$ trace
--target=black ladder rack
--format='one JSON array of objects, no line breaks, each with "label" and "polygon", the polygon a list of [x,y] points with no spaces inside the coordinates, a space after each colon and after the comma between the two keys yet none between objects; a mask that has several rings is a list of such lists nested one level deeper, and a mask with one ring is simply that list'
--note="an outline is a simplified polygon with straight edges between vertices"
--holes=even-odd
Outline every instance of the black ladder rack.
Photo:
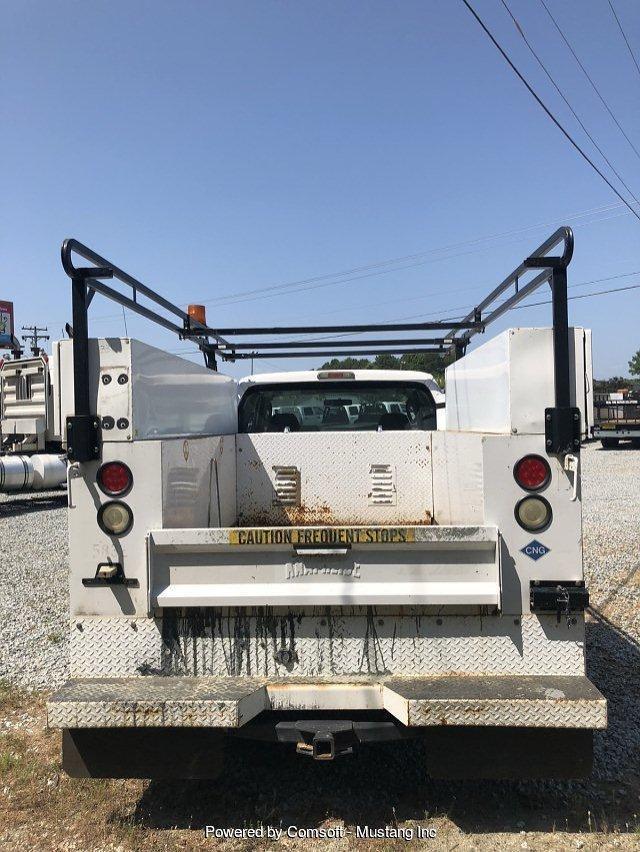
[{"label": "black ladder rack", "polygon": [[[267,358],[332,357],[350,355],[433,353],[452,353],[456,358],[465,354],[469,340],[547,282],[551,285],[552,295],[555,395],[555,407],[546,411],[548,452],[574,452],[579,446],[579,420],[576,440],[575,409],[570,407],[570,368],[566,269],[572,259],[574,242],[571,228],[563,226],[550,236],[468,314],[460,319],[434,322],[383,323],[343,325],[215,328],[196,321],[186,312],[76,239],[66,239],[61,246],[62,264],[72,283],[75,416],[68,425],[68,435],[73,434],[73,454],[78,462],[99,457],[99,425],[90,412],[88,362],[88,309],[96,292],[185,339],[193,341],[202,352],[209,368],[216,369],[218,356],[225,361]],[[104,279],[116,279],[130,289],[129,296],[104,283]],[[326,334],[337,334],[340,338],[292,339],[290,335]],[[90,262],[90,267],[75,267],[72,258],[74,254]],[[540,270],[524,284],[521,279],[532,270]],[[413,336],[419,332],[440,332],[439,336]],[[391,332],[404,332],[403,336],[390,339],[384,336]],[[548,254],[562,243],[562,255]],[[149,306],[139,303],[140,295],[153,304]],[[375,337],[357,338],[361,333],[373,333]],[[232,338],[255,338],[242,343]],[[285,338],[276,340],[260,340],[264,337]]]}]

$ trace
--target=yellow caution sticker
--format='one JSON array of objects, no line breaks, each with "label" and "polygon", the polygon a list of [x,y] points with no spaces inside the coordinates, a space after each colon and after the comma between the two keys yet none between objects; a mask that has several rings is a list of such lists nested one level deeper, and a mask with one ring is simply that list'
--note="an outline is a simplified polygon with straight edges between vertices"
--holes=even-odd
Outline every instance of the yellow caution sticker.
[{"label": "yellow caution sticker", "polygon": [[229,545],[300,545],[333,546],[361,544],[397,544],[415,541],[415,529],[407,527],[326,527],[322,528],[289,527],[285,528],[242,528],[229,530]]}]

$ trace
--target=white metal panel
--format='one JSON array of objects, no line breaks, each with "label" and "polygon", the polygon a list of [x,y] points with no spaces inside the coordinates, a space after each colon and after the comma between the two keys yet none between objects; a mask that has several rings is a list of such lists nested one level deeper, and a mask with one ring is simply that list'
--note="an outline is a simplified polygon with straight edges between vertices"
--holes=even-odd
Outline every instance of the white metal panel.
[{"label": "white metal panel", "polygon": [[[544,409],[555,405],[555,392],[553,358],[553,338],[552,329],[520,329],[511,329],[510,340],[510,431],[515,434],[544,434]],[[584,413],[586,409],[586,387],[588,366],[585,362],[585,347],[584,328],[569,328],[570,405],[579,407],[582,414],[581,435],[587,437]]]},{"label": "white metal panel", "polygon": [[[102,460],[69,465],[69,507],[68,518],[70,565],[71,615],[145,615],[147,611],[147,584],[146,539],[147,531],[162,525],[161,442],[118,443],[112,442],[103,444]],[[131,528],[124,536],[112,537],[101,530],[97,522],[97,515],[100,505],[111,500],[97,487],[96,476],[101,463],[110,460],[120,460],[128,465],[133,475],[133,486],[123,499],[133,512],[134,520]],[[138,581],[139,588],[120,586],[84,587],[81,580],[95,576],[98,563],[108,561],[122,564],[126,577]]]},{"label": "white metal panel", "polygon": [[[352,432],[268,433],[237,436],[238,525],[242,526],[292,524],[350,525],[369,524],[429,524],[432,516],[431,432]],[[396,488],[396,504],[372,503],[372,466],[385,465],[392,469]],[[282,504],[277,497],[277,474],[281,468],[296,467],[300,474],[300,505]]]},{"label": "white metal panel", "polygon": [[[233,434],[237,431],[237,384],[234,379],[136,340],[125,338],[89,339],[90,409],[103,420],[102,442],[150,440],[159,438]],[[58,347],[60,371],[60,397],[59,414],[62,425],[73,410],[73,363],[72,344],[70,340],[60,342]],[[111,428],[105,428],[104,417],[114,420]]]},{"label": "white metal panel", "polygon": [[590,436],[595,423],[594,402],[593,373],[592,346],[592,331],[589,329],[584,329],[584,348],[585,370],[585,400],[583,412],[583,425],[584,437]]},{"label": "white metal panel", "polygon": [[234,524],[236,515],[235,496],[235,436],[171,439],[162,440],[163,527],[170,528],[211,527]]},{"label": "white metal panel", "polygon": [[510,406],[509,399],[509,360],[510,356],[509,337],[510,332],[505,332],[492,338],[445,369],[445,428],[450,431],[500,432],[508,431]]},{"label": "white metal panel", "polygon": [[352,583],[348,582],[294,585],[278,583],[232,583],[182,584],[168,587],[158,592],[155,598],[156,605],[162,607],[213,606],[238,606],[355,605],[376,605],[380,606],[421,604],[450,606],[483,605],[495,607],[499,606],[500,594],[498,572],[496,567],[493,579],[488,581],[468,580],[453,582],[440,581],[406,582],[401,581]]},{"label": "white metal panel", "polygon": [[[318,547],[310,550],[290,544],[265,545],[216,543],[212,535],[208,548],[203,530],[184,530],[177,534],[168,530],[153,531],[149,537],[150,607],[295,605],[381,605],[410,604],[500,606],[500,587],[496,528],[429,527],[409,531],[410,541]],[[263,531],[272,535],[289,532],[272,528]],[[235,531],[227,531],[230,540]],[[226,532],[218,530],[220,539]],[[428,535],[433,529],[438,535]]]},{"label": "white metal panel", "polygon": [[[551,328],[516,328],[507,330],[469,353],[446,369],[446,426],[448,430],[509,434],[544,434],[544,410],[554,405],[553,337]],[[571,404],[585,411],[585,380],[584,329],[570,329]]]},{"label": "white metal panel", "polygon": [[432,435],[432,457],[433,479],[434,519],[438,525],[484,524],[484,509],[482,435],[477,434],[453,432],[437,432]]},{"label": "white metal panel", "polygon": [[135,437],[145,439],[161,436],[212,435],[233,434],[237,432],[237,383],[233,378],[211,370],[180,357],[172,355],[136,340],[131,340],[132,355],[131,372]]},{"label": "white metal panel", "polygon": [[[485,521],[499,527],[501,538],[502,604],[504,612],[516,614],[529,611],[530,580],[569,580],[583,580],[582,547],[581,493],[579,481],[576,497],[573,501],[573,473],[564,470],[560,460],[554,456],[546,456],[543,436],[484,436],[483,444]],[[551,469],[551,482],[539,493],[551,504],[553,519],[547,530],[529,533],[516,522],[515,511],[517,503],[529,494],[516,483],[513,473],[515,462],[529,453],[536,453],[547,458]],[[534,560],[522,550],[534,540],[547,548],[549,552]]]}]

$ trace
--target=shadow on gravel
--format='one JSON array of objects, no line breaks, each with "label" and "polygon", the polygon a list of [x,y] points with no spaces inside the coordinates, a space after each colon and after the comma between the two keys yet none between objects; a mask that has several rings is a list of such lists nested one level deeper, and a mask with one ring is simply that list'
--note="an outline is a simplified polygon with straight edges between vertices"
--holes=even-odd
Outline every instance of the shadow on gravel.
[{"label": "shadow on gravel", "polygon": [[531,831],[638,831],[638,795],[640,788],[636,775],[640,757],[640,647],[637,641],[623,633],[594,611],[588,629],[589,675],[609,701],[609,730],[596,736],[594,773],[589,780],[569,782],[447,782],[428,779],[425,770],[427,759],[420,746],[407,742],[364,747],[356,755],[321,764],[295,754],[292,747],[233,740],[228,744],[226,773],[221,780],[209,782],[153,782],[148,785],[136,808],[134,820],[139,825],[158,829],[180,827],[200,830],[208,824],[221,828],[263,826],[311,828],[328,819],[342,820],[349,826],[385,827],[409,820],[427,820],[446,816],[464,832],[481,833]]},{"label": "shadow on gravel", "polygon": [[65,491],[59,495],[49,495],[41,497],[32,496],[21,498],[12,498],[6,501],[0,502],[0,518],[26,514],[36,512],[62,508],[67,506],[67,493]]}]

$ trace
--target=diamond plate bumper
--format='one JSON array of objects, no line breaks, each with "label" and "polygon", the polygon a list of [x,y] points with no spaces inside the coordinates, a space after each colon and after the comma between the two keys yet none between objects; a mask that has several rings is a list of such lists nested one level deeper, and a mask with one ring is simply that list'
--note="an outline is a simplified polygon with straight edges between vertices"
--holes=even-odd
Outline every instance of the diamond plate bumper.
[{"label": "diamond plate bumper", "polygon": [[478,677],[382,678],[368,677],[321,680],[149,676],[135,679],[93,679],[69,681],[48,702],[48,725],[55,728],[192,727],[239,728],[263,711],[317,710],[348,714],[351,710],[386,710],[406,726],[471,726],[594,729],[605,728],[607,723],[606,700],[586,677]]}]

